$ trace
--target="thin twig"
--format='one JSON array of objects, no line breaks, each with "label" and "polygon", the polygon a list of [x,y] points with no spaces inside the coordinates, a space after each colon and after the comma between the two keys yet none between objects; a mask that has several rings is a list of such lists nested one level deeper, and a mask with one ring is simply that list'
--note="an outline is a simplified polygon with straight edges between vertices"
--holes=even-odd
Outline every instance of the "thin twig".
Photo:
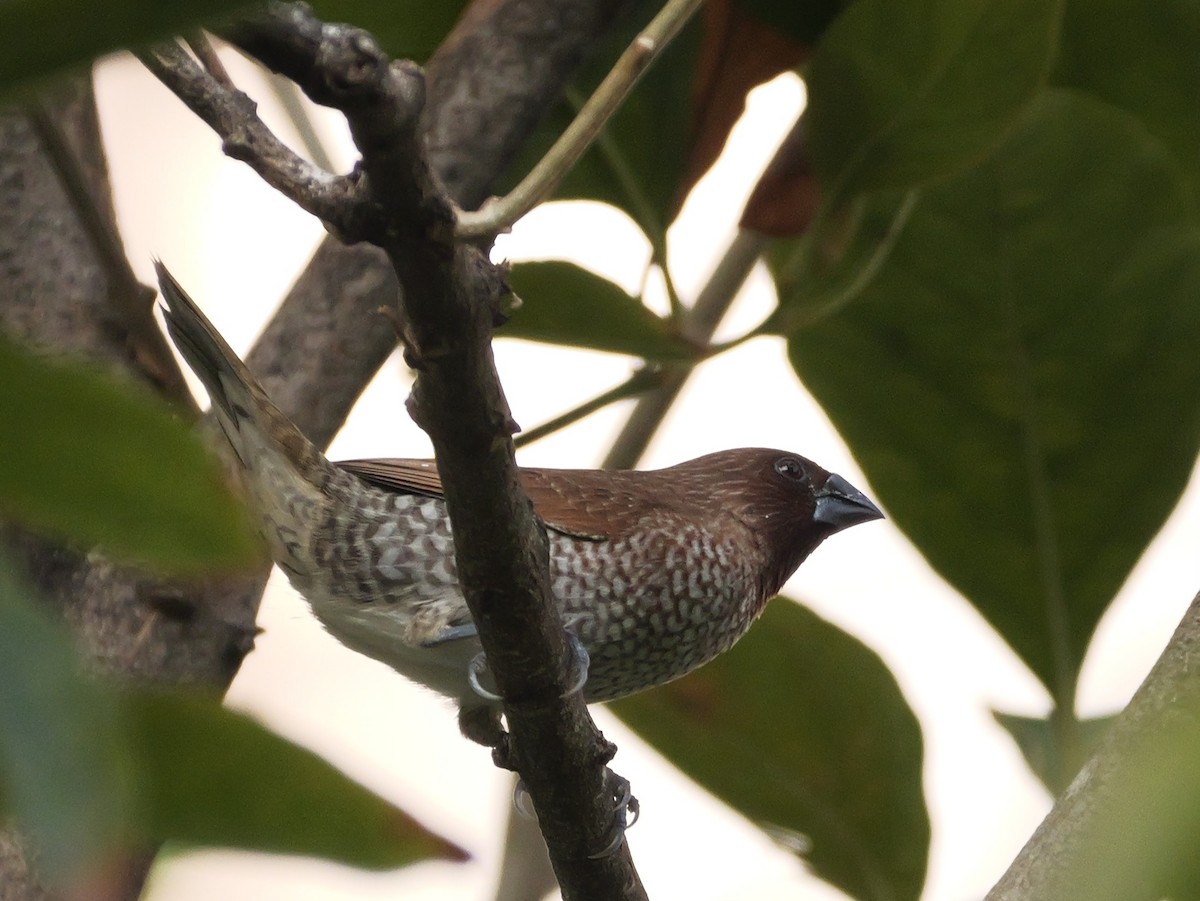
[{"label": "thin twig", "polygon": [[652,62],[677,34],[702,4],[704,0],[668,0],[664,7],[626,50],[572,122],[546,154],[508,195],[485,203],[479,211],[460,211],[457,217],[456,234],[461,237],[491,237],[505,230],[553,192],[598,136]]},{"label": "thin twig", "polygon": [[137,55],[151,72],[221,137],[224,152],[231,157],[247,163],[270,185],[321,220],[348,243],[365,239],[380,229],[377,212],[366,200],[360,178],[355,175],[335,176],[300,157],[271,132],[258,116],[256,103],[243,92],[226,88],[213,75],[206,71],[178,44],[170,41]]},{"label": "thin twig", "polygon": [[[685,319],[683,329],[685,336],[701,344],[707,343],[732,303],[762,252],[768,239],[757,232],[739,229]],[[692,371],[690,367],[669,370],[663,374],[663,384],[639,400],[604,461],[604,469],[628,469],[636,465]]]},{"label": "thin twig", "polygon": [[197,31],[185,37],[187,44],[206,71],[222,86],[230,91],[236,91],[236,86],[208,37],[203,31]]},{"label": "thin twig", "polygon": [[268,79],[271,89],[296,129],[299,137],[309,157],[318,167],[330,172],[334,172],[334,164],[319,134],[312,116],[304,103],[302,94],[294,82],[284,77],[272,74]]},{"label": "thin twig", "polygon": [[662,384],[665,377],[663,370],[655,368],[642,368],[633,373],[626,381],[592,398],[548,421],[515,437],[514,443],[517,448],[526,446],[570,426],[597,411],[615,402],[629,398]]}]

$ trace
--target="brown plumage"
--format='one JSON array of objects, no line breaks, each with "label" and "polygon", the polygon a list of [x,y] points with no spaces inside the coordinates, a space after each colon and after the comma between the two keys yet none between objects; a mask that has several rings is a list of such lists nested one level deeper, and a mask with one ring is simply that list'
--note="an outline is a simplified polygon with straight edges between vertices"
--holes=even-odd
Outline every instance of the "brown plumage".
[{"label": "brown plumage", "polygon": [[[793,453],[754,448],[723,451],[657,471],[522,470],[522,482],[548,532],[553,590],[565,622],[587,650],[592,661],[584,691],[590,702],[616,698],[681,676],[733,646],[805,558],[830,534],[883,514],[844,479]],[[470,708],[483,703],[468,686],[467,669],[480,647],[457,581],[450,527],[435,466],[428,460],[365,460],[333,465],[279,412],[187,295],[160,266],[168,327],[182,354],[209,390],[215,413],[256,506],[274,558],[334,637]]]}]

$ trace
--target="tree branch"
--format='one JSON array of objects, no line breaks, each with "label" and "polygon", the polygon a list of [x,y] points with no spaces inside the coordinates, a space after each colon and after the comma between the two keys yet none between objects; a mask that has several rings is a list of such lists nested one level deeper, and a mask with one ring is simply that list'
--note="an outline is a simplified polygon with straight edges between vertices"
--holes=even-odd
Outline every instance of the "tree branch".
[{"label": "tree branch", "polygon": [[1177,896],[1174,881],[1183,869],[1194,891],[1197,876],[1194,846],[1200,790],[1195,762],[1200,746],[1200,606],[1200,594],[1193,601],[1155,667],[1110,730],[1101,747],[1068,788],[987,897],[988,901],[1091,901]]},{"label": "tree branch", "polygon": [[339,176],[323,171],[297,154],[275,136],[258,117],[256,103],[242,91],[230,88],[201,66],[177,43],[167,42],[137,55],[144,65],[222,139],[222,149],[229,156],[250,165],[263,180],[304,209],[320,219],[346,242],[354,243],[379,230],[379,221],[365,198],[358,175]]},{"label": "tree branch", "polygon": [[384,225],[373,237],[388,255],[402,286],[407,358],[418,374],[413,393],[413,413],[433,441],[453,529],[459,577],[504,704],[511,734],[509,751],[533,798],[563,892],[567,899],[637,897],[644,895],[626,848],[596,860],[588,855],[608,844],[613,824],[613,804],[605,764],[613,752],[589,718],[581,696],[570,691],[571,656],[550,586],[547,539],[519,482],[511,436],[514,429],[493,362],[489,337],[506,283],[479,249],[454,239],[452,209],[432,174],[420,141],[419,124],[424,102],[424,77],[412,63],[391,63],[368,34],[352,27],[323,25],[306,7],[271,3],[264,13],[227,30],[228,39],[273,70],[292,78],[314,100],[344,113],[361,154],[365,183]]}]

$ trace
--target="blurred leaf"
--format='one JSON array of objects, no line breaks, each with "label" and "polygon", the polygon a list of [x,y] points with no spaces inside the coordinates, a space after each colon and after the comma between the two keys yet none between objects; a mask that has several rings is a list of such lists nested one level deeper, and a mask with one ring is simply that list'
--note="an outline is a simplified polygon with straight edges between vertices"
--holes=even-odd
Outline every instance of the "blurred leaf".
[{"label": "blurred leaf", "polygon": [[1116,715],[1079,720],[1073,718],[1064,724],[1052,718],[1029,717],[993,711],[994,718],[1013,738],[1031,770],[1054,797],[1058,797],[1069,785],[1087,761],[1097,750],[1115,719]]},{"label": "blurred leaf", "polygon": [[972,602],[1050,689],[1060,706],[1070,709],[1079,665],[1097,622],[1133,565],[1177,501],[1200,450],[1200,232],[1171,160],[1131,117],[1080,95],[1056,90],[1036,102],[1012,137],[989,161],[951,183],[927,190],[875,280],[842,312],[790,335],[791,363],[849,443],[885,507],[935,568]]},{"label": "blurred leaf", "polygon": [[859,0],[832,24],[815,53],[807,73],[810,158],[824,188],[839,203],[864,190],[913,186],[960,170],[982,158],[1000,142],[1043,83],[1056,49],[1062,2],[1051,0],[921,0],[899,4],[888,0]]},{"label": "blurred leaf", "polygon": [[761,620],[735,649],[682,680],[611,704],[618,715],[685,773],[749,818],[776,833],[790,834],[811,848],[803,855],[819,876],[858,899],[917,899],[922,892],[931,832],[922,793],[922,741],[919,725],[882,660],[858,641],[802,607],[781,599],[770,604]]},{"label": "blurred leaf", "polygon": [[121,384],[79,366],[36,358],[0,336],[0,465],[0,512],[37,529],[64,536],[79,544],[100,544],[107,552],[165,569],[183,571],[247,565],[259,554],[247,512],[229,491],[219,465],[184,424],[172,417],[165,405],[134,384]]},{"label": "blurred leaf", "polygon": [[1077,0],[1067,3],[1059,57],[1053,81],[1088,92],[1131,113],[1175,155],[1190,186],[1194,202],[1200,203],[1200,130],[1197,126],[1197,111],[1200,107],[1200,5],[1192,0],[1162,0],[1148,5],[1134,0]]},{"label": "blurred leaf", "polygon": [[65,630],[33,602],[30,590],[15,577],[9,558],[0,556],[0,821],[12,815],[36,849],[40,872],[49,882],[62,885],[101,865],[123,838],[132,812],[132,776],[123,737],[115,726],[117,708],[111,696],[80,673],[76,655]]},{"label": "blurred leaf", "polygon": [[511,320],[497,332],[498,337],[513,337],[630,355],[652,360],[683,360],[697,358],[699,351],[695,346],[678,335],[669,323],[654,314],[612,282],[571,263],[555,261],[516,263],[508,280],[522,304],[513,312]]},{"label": "blurred leaf", "polygon": [[432,833],[313,754],[273,734],[251,720],[198,697],[117,692],[80,674],[77,656],[63,628],[30,601],[30,592],[12,575],[10,562],[0,557],[0,820],[12,815],[37,848],[39,869],[60,885],[98,867],[125,843],[170,841],[325,857],[359,867],[391,868],[431,857],[466,859],[462,850]]},{"label": "blurred leaf", "polygon": [[189,3],[164,3],[157,0],[107,0],[101,3],[72,0],[7,0],[0,4],[0,90],[9,90],[18,85],[55,74],[60,70],[90,63],[94,58],[115,50],[165,38],[247,7],[245,0],[195,0]]},{"label": "blurred leaf", "polygon": [[[599,142],[586,153],[554,195],[554,199],[588,199],[607,203],[625,211],[643,230],[659,253],[665,252],[666,229],[675,216],[683,199],[681,190],[688,156],[688,137],[692,114],[692,84],[700,38],[699,16],[693,20],[652,65],[618,113],[610,121]],[[499,193],[504,193],[531,169],[574,118],[578,109],[648,20],[645,16],[628,23],[598,49],[569,93],[569,101],[561,102],[550,112],[511,167]]]},{"label": "blurred leaf", "polygon": [[351,780],[316,755],[272,733],[245,716],[223,708],[210,701],[178,695],[134,695],[126,701],[126,713],[142,781],[143,805],[148,812],[147,833],[154,840],[173,840],[196,845],[224,846],[277,853],[312,855],[366,868],[393,868],[432,857],[464,860],[468,856],[457,846],[429,832],[409,816]]},{"label": "blurred leaf", "polygon": [[321,19],[328,22],[345,22],[371,32],[390,56],[397,59],[411,59],[424,64],[450,32],[467,4],[466,0],[442,0],[432,3],[421,0],[314,0],[310,4]]}]

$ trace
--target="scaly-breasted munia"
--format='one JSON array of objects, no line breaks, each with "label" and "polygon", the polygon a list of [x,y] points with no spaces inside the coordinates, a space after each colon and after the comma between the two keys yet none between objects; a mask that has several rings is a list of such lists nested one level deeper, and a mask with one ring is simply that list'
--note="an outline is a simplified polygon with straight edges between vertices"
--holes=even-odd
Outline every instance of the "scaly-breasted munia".
[{"label": "scaly-breasted munia", "polygon": [[[737,449],[715,453],[657,471],[522,469],[522,483],[548,533],[553,590],[565,622],[591,658],[584,691],[587,701],[609,701],[680,677],[726,651],[740,638],[800,564],[825,538],[847,527],[883,516],[874,504],[841,477],[796,454],[771,449]],[[437,471],[431,461],[398,459],[330,463],[279,410],[193,302],[160,264],[158,268],[169,331],[182,355],[207,388],[215,415],[242,475],[274,559],[331,634],[346,645],[459,702],[463,710],[483,704],[468,682],[468,667],[481,651],[457,578],[451,530]]]}]

